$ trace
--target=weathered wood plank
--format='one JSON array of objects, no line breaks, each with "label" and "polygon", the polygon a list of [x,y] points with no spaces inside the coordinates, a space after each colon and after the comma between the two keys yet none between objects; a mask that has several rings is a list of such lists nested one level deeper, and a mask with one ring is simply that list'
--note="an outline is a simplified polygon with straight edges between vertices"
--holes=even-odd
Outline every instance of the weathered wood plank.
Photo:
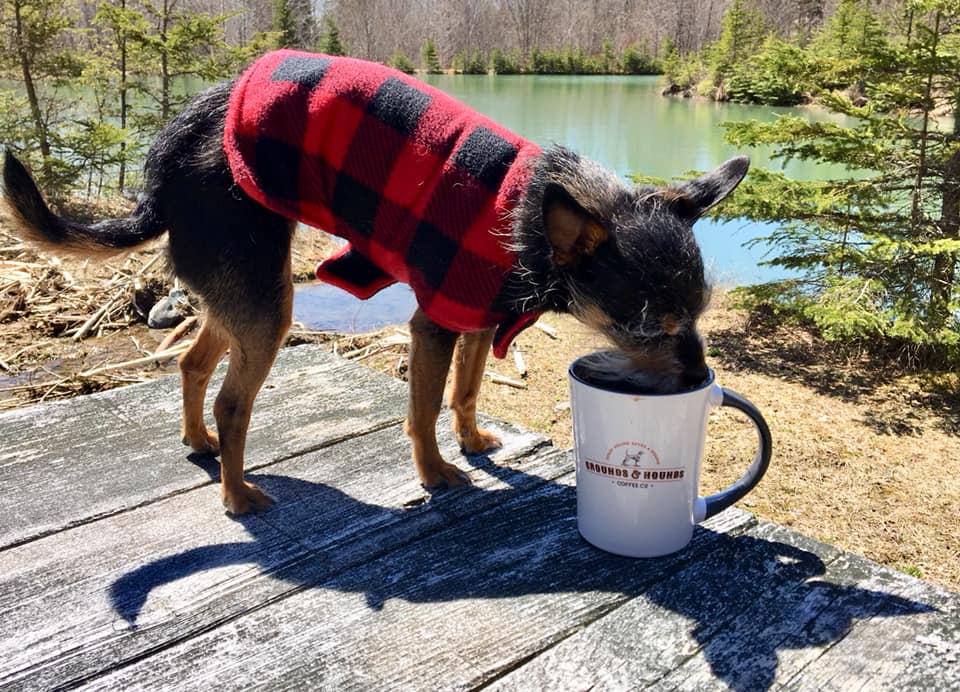
[{"label": "weathered wood plank", "polygon": [[[569,470],[571,462],[567,454],[544,446],[544,437],[489,420],[485,422],[502,436],[505,447],[489,457],[472,457],[474,486],[437,494],[428,500],[413,473],[403,428],[397,425],[275,464],[254,477],[279,501],[270,511],[236,520],[217,510],[217,487],[209,485],[47,536],[0,552],[0,687],[12,684],[25,689],[47,689],[92,676],[295,592],[329,579],[351,566],[411,541],[461,517],[482,511]],[[442,451],[456,460],[456,442],[444,432]]]},{"label": "weathered wood plank", "polygon": [[951,689],[957,679],[957,661],[930,655],[936,650],[957,652],[958,596],[936,589],[913,578],[881,569],[875,564],[769,523],[729,540],[727,545],[595,622],[492,685],[497,690],[558,689],[637,689],[643,687],[686,690],[764,690],[785,685],[790,689]]},{"label": "weathered wood plank", "polygon": [[[188,450],[179,441],[180,396],[178,376],[0,415],[0,491],[4,511],[0,513],[0,548],[210,482],[210,474],[218,472],[217,464],[208,458],[191,464]],[[257,401],[248,438],[247,469],[252,469],[401,421],[405,412],[405,384],[310,346],[283,349]],[[208,412],[224,370],[222,366],[210,387]]]},{"label": "weathered wood plank", "polygon": [[706,675],[697,677],[695,689],[766,689],[771,671],[771,646],[753,631],[739,629],[740,638],[719,639],[745,611],[750,613],[744,625],[754,622],[762,630],[762,622],[756,613],[764,608],[774,608],[810,576],[841,555],[836,549],[766,525],[741,535],[722,537],[712,553],[583,629],[492,685],[495,690],[559,689],[636,689],[649,686],[670,689],[685,682],[670,676],[691,661],[705,662]]},{"label": "weathered wood plank", "polygon": [[[890,570],[857,556],[848,556],[846,571],[862,577],[853,588],[840,593],[836,601],[807,628],[806,632],[822,633],[841,631],[843,635],[824,645],[815,640],[811,644],[820,646],[820,655],[796,661],[797,656],[792,649],[782,656],[782,689],[791,690],[915,690],[960,690],[960,594],[945,591],[908,575]],[[850,616],[845,620],[837,620],[837,612]]]},{"label": "weathered wood plank", "polygon": [[713,530],[698,529],[691,547],[678,555],[660,560],[632,560],[609,555],[589,546],[577,534],[572,473],[514,497],[493,510],[467,515],[455,524],[280,600],[89,683],[93,689],[119,689],[136,684],[164,689],[235,688],[430,689],[467,688],[483,684],[576,629],[717,549],[729,540],[718,531],[740,532],[754,521],[750,515],[734,510],[716,519]]},{"label": "weathered wood plank", "polygon": [[729,540],[729,545],[652,588],[498,681],[493,689],[618,689],[647,687],[684,690],[766,690],[788,682],[788,689],[883,689],[897,680],[900,689],[940,681],[924,689],[945,689],[943,682],[956,679],[958,663],[930,660],[925,656],[938,647],[950,649],[949,636],[958,630],[957,595],[947,593],[781,527],[766,524]]},{"label": "weathered wood plank", "polygon": [[[692,659],[664,679],[661,683],[677,689],[692,690],[704,689],[706,682],[720,679],[736,688],[764,689],[793,679],[803,689],[824,689],[819,683],[810,684],[808,668],[829,657],[834,648],[841,645],[864,623],[892,619],[901,627],[920,633],[929,625],[929,619],[942,617],[928,601],[898,594],[891,582],[883,586],[876,578],[884,570],[874,563],[846,552],[819,566],[813,558],[799,558],[809,564],[800,572],[806,576],[789,589],[771,589],[765,586],[763,595],[754,605],[743,612],[704,646],[704,656]],[[865,683],[837,657],[826,667],[845,681],[838,689],[859,689]],[[861,650],[862,662],[878,670],[869,651],[881,645],[876,643]],[[808,540],[808,548],[804,552],[817,557],[824,556],[825,546]],[[882,689],[890,681],[879,675],[870,679],[866,687]],[[785,537],[792,533],[780,527],[772,527],[768,530]]]}]

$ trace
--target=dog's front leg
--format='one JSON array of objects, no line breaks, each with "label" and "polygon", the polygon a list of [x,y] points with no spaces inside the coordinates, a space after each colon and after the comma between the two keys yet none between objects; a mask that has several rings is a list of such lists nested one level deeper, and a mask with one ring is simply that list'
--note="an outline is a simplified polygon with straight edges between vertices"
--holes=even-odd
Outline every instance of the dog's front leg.
[{"label": "dog's front leg", "polygon": [[468,484],[470,480],[467,475],[455,466],[444,461],[440,453],[436,438],[436,423],[442,403],[445,384],[458,334],[437,326],[419,308],[410,321],[411,341],[408,376],[409,382],[409,394],[408,411],[405,428],[412,441],[414,463],[423,485],[428,488]]},{"label": "dog's front leg", "polygon": [[462,334],[457,343],[454,359],[454,369],[453,385],[449,403],[454,415],[453,428],[464,454],[479,454],[501,446],[501,441],[496,435],[478,427],[476,419],[477,402],[485,368],[486,358],[494,338],[495,329]]}]

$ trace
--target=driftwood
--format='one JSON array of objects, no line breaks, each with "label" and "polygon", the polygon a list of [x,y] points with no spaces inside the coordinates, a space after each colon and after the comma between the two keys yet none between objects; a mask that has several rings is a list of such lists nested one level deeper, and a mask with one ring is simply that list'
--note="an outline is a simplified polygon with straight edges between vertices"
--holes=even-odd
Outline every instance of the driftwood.
[{"label": "driftwood", "polygon": [[0,314],[5,318],[29,318],[35,315],[44,323],[64,325],[65,329],[57,329],[58,333],[78,341],[115,325],[124,326],[129,324],[134,293],[143,286],[146,277],[162,283],[164,276],[157,265],[165,255],[153,247],[118,260],[90,266],[89,275],[77,276],[56,256],[39,256],[34,249],[4,232],[0,236]]},{"label": "driftwood", "polygon": [[124,368],[144,365],[156,362],[160,362],[168,360],[187,351],[193,343],[192,339],[175,346],[143,357],[126,361],[101,366],[90,370],[83,371],[77,376],[84,378],[89,377]]},{"label": "driftwood", "polygon": [[532,325],[549,336],[553,339],[559,338],[557,329],[540,321],[537,321]]},{"label": "driftwood", "polygon": [[516,368],[521,378],[525,378],[527,374],[527,370],[523,355],[522,350],[515,341],[511,348]]},{"label": "driftwood", "polygon": [[494,383],[508,386],[519,389],[526,389],[528,385],[524,382],[509,378],[488,370],[484,372],[484,376],[490,379],[490,381]]}]

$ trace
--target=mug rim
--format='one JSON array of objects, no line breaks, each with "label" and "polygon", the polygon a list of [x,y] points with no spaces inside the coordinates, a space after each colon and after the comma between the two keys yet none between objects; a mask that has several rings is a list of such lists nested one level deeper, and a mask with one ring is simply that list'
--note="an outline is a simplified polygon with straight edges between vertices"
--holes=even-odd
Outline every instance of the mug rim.
[{"label": "mug rim", "polygon": [[587,381],[577,375],[574,371],[574,367],[581,361],[599,352],[595,352],[578,357],[568,365],[568,377],[583,386],[595,390],[607,393],[635,397],[654,397],[658,398],[677,397],[692,395],[712,387],[716,379],[715,371],[708,367],[708,378],[694,388],[676,392],[632,391],[600,385]]}]

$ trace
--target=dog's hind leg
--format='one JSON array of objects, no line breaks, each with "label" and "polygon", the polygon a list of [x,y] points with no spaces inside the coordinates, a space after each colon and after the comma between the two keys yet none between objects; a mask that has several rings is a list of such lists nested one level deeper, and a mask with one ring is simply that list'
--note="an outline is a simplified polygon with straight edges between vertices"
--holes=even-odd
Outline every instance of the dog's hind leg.
[{"label": "dog's hind leg", "polygon": [[440,453],[436,438],[436,424],[442,403],[445,384],[458,334],[437,326],[419,308],[410,321],[411,341],[408,376],[409,382],[409,401],[405,430],[412,440],[414,464],[424,487],[431,488],[468,484],[469,477],[455,466],[444,461]]},{"label": "dog's hind leg", "polygon": [[[184,425],[191,444],[202,443],[205,436],[202,418],[203,387],[225,346],[230,350],[228,369],[213,407],[221,459],[222,502],[231,513],[240,514],[268,507],[272,502],[260,489],[244,480],[244,449],[254,400],[267,376],[292,320],[293,293],[289,252],[293,228],[291,222],[253,207],[247,207],[244,222],[238,210],[231,208],[229,200],[221,200],[219,224],[213,210],[200,209],[210,216],[201,217],[202,234],[182,232],[179,226],[171,235],[171,252],[180,275],[203,299],[207,315],[204,329],[181,367],[184,398]],[[184,223],[184,232],[193,229]]]},{"label": "dog's hind leg", "polygon": [[231,335],[230,344],[231,352],[227,374],[215,401],[214,410],[220,440],[222,498],[224,506],[233,514],[242,514],[267,508],[273,501],[257,487],[244,480],[244,449],[254,400],[268,374],[289,325],[288,319],[284,323],[249,325],[242,335]]},{"label": "dog's hind leg", "polygon": [[197,452],[215,454],[219,453],[219,442],[216,434],[208,429],[204,422],[203,406],[208,383],[219,360],[228,348],[228,340],[223,330],[211,316],[207,316],[193,344],[180,358],[179,365],[181,376],[183,408],[182,430],[183,442]]},{"label": "dog's hind leg", "polygon": [[477,402],[485,368],[486,358],[494,337],[495,329],[461,334],[454,354],[453,383],[449,403],[454,415],[453,428],[463,452],[467,454],[477,454],[497,448],[501,445],[500,439],[488,431],[478,428],[476,418]]},{"label": "dog's hind leg", "polygon": [[278,294],[267,301],[280,309],[257,311],[244,310],[244,322],[229,321],[224,324],[230,349],[228,370],[214,405],[214,414],[217,424],[221,454],[221,471],[222,499],[225,507],[233,514],[242,514],[267,508],[273,501],[255,485],[244,480],[244,450],[254,400],[268,374],[291,323],[293,293],[289,265],[284,272]]}]

